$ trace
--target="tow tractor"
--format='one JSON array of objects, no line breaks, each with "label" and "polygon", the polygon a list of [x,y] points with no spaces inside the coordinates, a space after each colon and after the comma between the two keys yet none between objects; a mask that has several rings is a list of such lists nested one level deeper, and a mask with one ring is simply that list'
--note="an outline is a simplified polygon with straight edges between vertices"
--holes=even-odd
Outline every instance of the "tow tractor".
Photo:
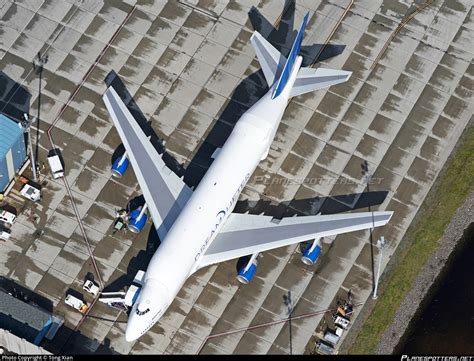
[{"label": "tow tractor", "polygon": [[91,280],[87,280],[84,284],[82,289],[91,294],[95,297],[96,297],[99,291],[99,287],[93,282]]}]

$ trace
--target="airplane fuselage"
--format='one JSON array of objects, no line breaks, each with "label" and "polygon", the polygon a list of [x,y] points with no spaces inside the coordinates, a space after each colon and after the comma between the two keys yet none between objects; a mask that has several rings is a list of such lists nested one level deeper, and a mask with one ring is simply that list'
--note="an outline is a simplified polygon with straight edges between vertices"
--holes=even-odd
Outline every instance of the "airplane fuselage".
[{"label": "airplane fuselage", "polygon": [[140,337],[161,317],[180,290],[187,278],[199,268],[199,261],[233,210],[241,192],[261,160],[265,159],[282,117],[290,96],[290,92],[301,64],[302,57],[298,57],[291,72],[288,82],[279,96],[272,100],[273,87],[239,119],[223,147],[153,256],[146,271],[144,285],[137,301],[132,308],[126,330],[126,339],[130,341]]}]

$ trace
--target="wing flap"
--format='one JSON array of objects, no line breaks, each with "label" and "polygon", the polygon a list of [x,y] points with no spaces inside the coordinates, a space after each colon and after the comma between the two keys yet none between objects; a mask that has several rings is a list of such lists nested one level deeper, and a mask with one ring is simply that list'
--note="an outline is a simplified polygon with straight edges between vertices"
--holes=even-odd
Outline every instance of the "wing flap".
[{"label": "wing flap", "polygon": [[363,212],[359,213],[292,217],[284,218],[277,223],[272,217],[266,216],[242,214],[231,214],[221,230],[209,247],[201,260],[198,268],[236,258],[317,238],[386,225],[394,212]]},{"label": "wing flap", "polygon": [[162,159],[121,99],[113,88],[109,87],[105,93],[103,99],[122,141],[142,191],[156,229],[161,240],[171,227],[192,193],[191,189],[167,167]]}]

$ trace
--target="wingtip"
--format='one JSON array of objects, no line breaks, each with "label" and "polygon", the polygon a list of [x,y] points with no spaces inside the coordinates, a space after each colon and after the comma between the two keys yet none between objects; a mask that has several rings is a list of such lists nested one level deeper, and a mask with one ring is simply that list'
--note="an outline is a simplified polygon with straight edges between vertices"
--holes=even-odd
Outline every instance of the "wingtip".
[{"label": "wingtip", "polygon": [[387,217],[388,215],[387,223],[389,222],[392,217],[394,213],[394,211],[386,211]]}]

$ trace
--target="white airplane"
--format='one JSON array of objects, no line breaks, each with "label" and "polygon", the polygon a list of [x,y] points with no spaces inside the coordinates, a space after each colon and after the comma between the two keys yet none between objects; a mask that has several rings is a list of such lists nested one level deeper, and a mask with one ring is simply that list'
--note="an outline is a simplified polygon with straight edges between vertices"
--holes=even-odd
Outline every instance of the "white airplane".
[{"label": "white airplane", "polygon": [[260,161],[266,158],[285,109],[291,97],[347,81],[352,72],[330,69],[301,67],[302,57],[298,55],[308,17],[307,13],[287,59],[257,32],[252,35],[251,40],[270,90],[239,119],[229,137],[196,189],[192,190],[174,173],[168,168],[114,89],[110,86],[105,93],[103,99],[121,138],[128,158],[133,167],[158,234],[162,242],[149,263],[141,291],[131,310],[126,329],[125,338],[129,342],[137,339],[150,329],[163,315],[189,276],[198,270],[209,265],[313,239],[386,225],[393,212],[369,212],[345,214],[290,217],[276,220],[269,216],[232,213],[241,192]]}]

